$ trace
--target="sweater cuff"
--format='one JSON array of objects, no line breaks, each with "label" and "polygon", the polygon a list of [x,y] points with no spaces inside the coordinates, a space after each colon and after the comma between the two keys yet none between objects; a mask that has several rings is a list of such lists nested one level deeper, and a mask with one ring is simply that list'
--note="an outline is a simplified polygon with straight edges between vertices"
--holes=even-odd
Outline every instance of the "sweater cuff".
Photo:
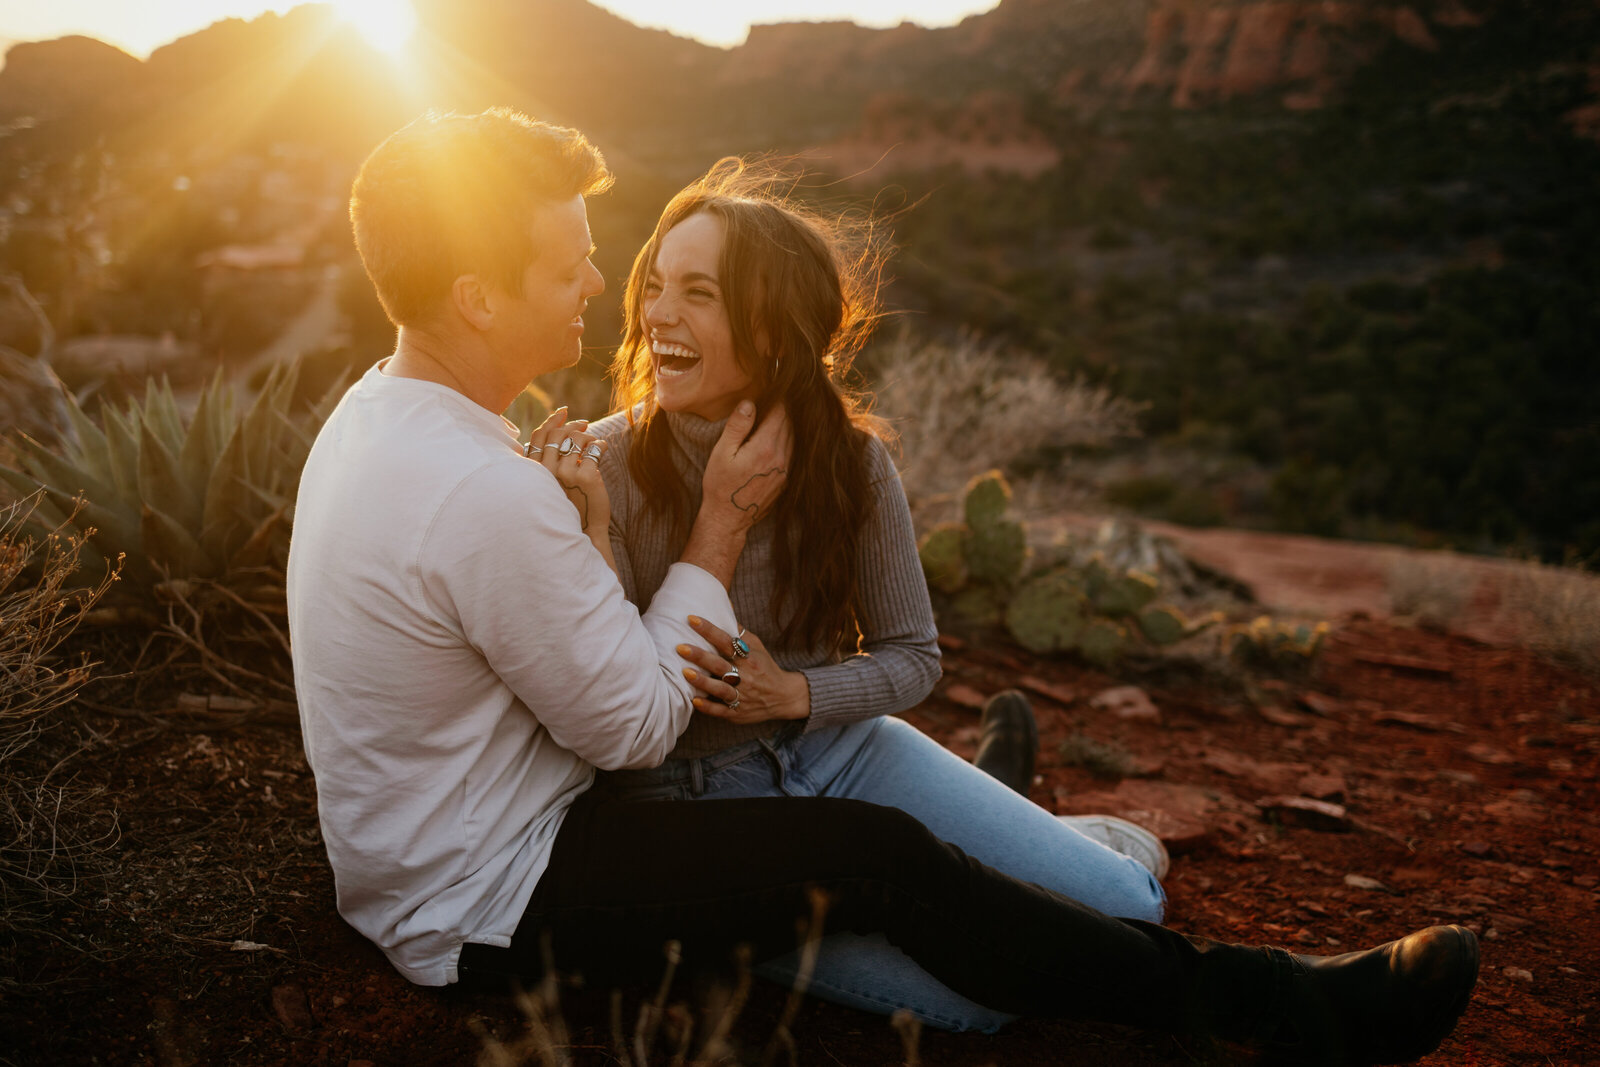
[{"label": "sweater cuff", "polygon": [[875,717],[876,713],[870,710],[871,704],[860,700],[860,679],[850,677],[851,672],[839,670],[837,663],[813,668],[802,668],[799,672],[805,677],[809,690],[809,716],[803,723],[802,734],[826,727],[839,726]]}]

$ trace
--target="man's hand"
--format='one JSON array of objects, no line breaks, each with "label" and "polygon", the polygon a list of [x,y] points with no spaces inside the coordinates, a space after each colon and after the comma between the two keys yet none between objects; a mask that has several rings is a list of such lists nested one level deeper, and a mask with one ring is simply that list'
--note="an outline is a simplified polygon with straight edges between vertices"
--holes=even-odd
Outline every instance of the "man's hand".
[{"label": "man's hand", "polygon": [[680,560],[703,568],[728,587],[750,528],[769,511],[785,484],[793,443],[786,412],[780,407],[769,412],[761,427],[752,433],[755,416],[754,403],[744,399],[729,418],[721,437],[712,452],[702,479],[702,503]]}]

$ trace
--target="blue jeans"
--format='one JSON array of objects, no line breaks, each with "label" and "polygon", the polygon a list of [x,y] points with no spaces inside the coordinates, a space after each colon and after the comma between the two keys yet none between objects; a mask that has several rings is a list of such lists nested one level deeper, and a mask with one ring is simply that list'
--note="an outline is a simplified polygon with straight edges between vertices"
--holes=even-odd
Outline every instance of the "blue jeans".
[{"label": "blue jeans", "polygon": [[[856,799],[906,811],[939,837],[1005,874],[1040,885],[1112,916],[1160,923],[1166,896],[1156,879],[1142,865],[1084,836],[898,718],[881,717],[840,727],[763,741],[700,760],[672,760],[655,769],[603,775],[601,789],[622,799],[725,799],[784,796]],[[855,1008],[885,1014],[904,1008],[929,1025],[944,1029],[992,1032],[1016,1017],[970,1001],[945,986],[881,936],[840,933],[824,938],[808,988],[814,995]],[[756,973],[783,984],[793,983],[800,960],[797,952],[761,964]]]}]

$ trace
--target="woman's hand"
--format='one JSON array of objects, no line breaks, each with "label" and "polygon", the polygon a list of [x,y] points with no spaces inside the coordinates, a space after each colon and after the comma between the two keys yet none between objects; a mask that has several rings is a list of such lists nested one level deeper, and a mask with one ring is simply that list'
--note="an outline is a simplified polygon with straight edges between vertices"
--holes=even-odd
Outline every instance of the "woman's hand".
[{"label": "woman's hand", "polygon": [[725,513],[734,525],[747,530],[763,517],[780,494],[786,479],[793,444],[791,428],[785,411],[780,405],[771,409],[759,427],[751,430],[755,412],[749,401],[742,401],[713,449],[702,477],[702,512],[710,509]]},{"label": "woman's hand", "polygon": [[756,635],[742,630],[739,640],[746,654],[737,656],[733,637],[706,620],[692,615],[688,622],[711,646],[713,651],[681,644],[676,651],[699,669],[688,668],[683,672],[690,683],[706,695],[694,698],[695,710],[740,724],[777,720],[803,719],[809,715],[809,686],[803,673],[781,669]]},{"label": "woman's hand", "polygon": [[614,572],[616,568],[612,555],[609,536],[610,511],[608,494],[599,470],[599,457],[607,446],[606,442],[587,432],[587,420],[567,420],[567,407],[557,407],[531,434],[526,454],[551,472],[576,510],[583,530]]},{"label": "woman's hand", "polygon": [[778,407],[770,411],[760,427],[752,430],[757,409],[749,399],[741,400],[713,449],[702,479],[702,500],[680,560],[704,569],[726,587],[731,587],[733,574],[751,527],[768,511],[784,486],[793,445],[792,435],[785,411]]}]

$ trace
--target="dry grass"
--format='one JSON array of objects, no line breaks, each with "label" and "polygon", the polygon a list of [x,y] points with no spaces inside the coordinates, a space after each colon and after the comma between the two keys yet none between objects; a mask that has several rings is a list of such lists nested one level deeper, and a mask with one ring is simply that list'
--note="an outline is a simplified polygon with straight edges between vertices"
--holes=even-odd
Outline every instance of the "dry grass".
[{"label": "dry grass", "polygon": [[957,343],[917,343],[904,334],[876,359],[876,412],[889,420],[899,435],[901,480],[914,507],[958,493],[972,476],[995,467],[1012,473],[1020,461],[1044,450],[1104,446],[1117,438],[1136,435],[1139,406],[1079,381],[1062,381],[1036,359],[967,337]]},{"label": "dry grass", "polygon": [[1395,559],[1388,567],[1387,580],[1391,611],[1394,615],[1409,617],[1424,627],[1441,631],[1457,626],[1461,617],[1476,596],[1478,577],[1462,565],[1461,559],[1449,553],[1419,554],[1408,553]]},{"label": "dry grass", "polygon": [[69,764],[76,752],[47,751],[35,744],[53,723],[52,717],[88,679],[91,665],[84,656],[64,656],[60,647],[114,580],[110,573],[90,588],[71,588],[85,536],[65,533],[65,527],[42,533],[28,532],[37,496],[0,509],[0,926],[24,927],[53,901],[72,896],[78,887],[78,862],[84,855],[110,847],[117,835],[115,819],[98,818],[94,802],[98,792],[76,784]]},{"label": "dry grass", "polygon": [[[481,1018],[468,1021],[482,1045],[477,1067],[572,1067],[576,1051],[602,1052],[621,1067],[648,1067],[661,1062],[671,1067],[696,1067],[748,1063],[755,1067],[800,1066],[800,1050],[791,1032],[816,965],[830,901],[826,893],[813,887],[809,892],[810,918],[798,922],[799,961],[783,1007],[759,1056],[739,1047],[732,1034],[749,1001],[754,977],[748,945],[736,949],[734,985],[715,984],[701,991],[698,1005],[669,1000],[682,958],[680,943],[673,941],[665,945],[666,966],[652,997],[640,1004],[631,1039],[624,1034],[622,990],[612,990],[610,1006],[610,1049],[574,1044],[562,1012],[559,994],[561,984],[546,936],[544,977],[532,991],[519,990],[513,995],[521,1017],[521,1029],[507,1040],[495,1037]],[[888,1021],[900,1038],[907,1067],[920,1065],[921,1022],[904,1010],[895,1012]]]},{"label": "dry grass", "polygon": [[1556,660],[1587,671],[1600,673],[1600,576],[1583,570],[1554,566],[1530,565],[1505,579],[1502,593],[1503,609],[1521,631],[1524,643],[1535,650]]}]

